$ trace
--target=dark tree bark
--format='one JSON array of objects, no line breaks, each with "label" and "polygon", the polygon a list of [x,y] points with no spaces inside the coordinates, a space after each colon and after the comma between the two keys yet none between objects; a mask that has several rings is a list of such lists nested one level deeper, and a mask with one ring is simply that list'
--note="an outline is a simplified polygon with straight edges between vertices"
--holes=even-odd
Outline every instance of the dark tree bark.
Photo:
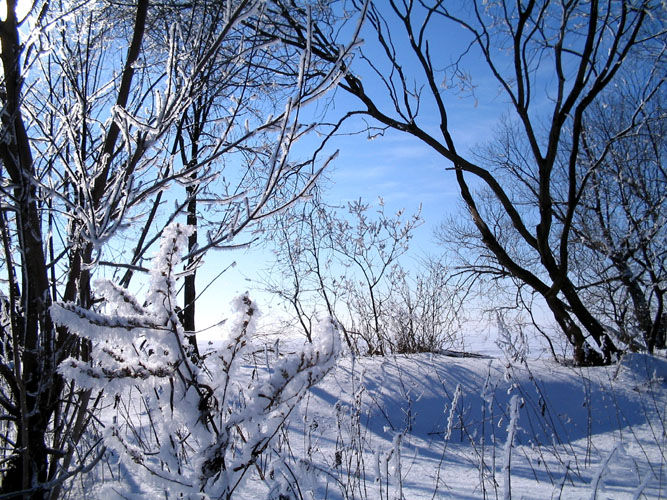
[{"label": "dark tree bark", "polygon": [[[606,328],[583,301],[570,272],[573,221],[589,179],[580,175],[579,157],[585,112],[610,85],[621,83],[617,73],[635,51],[653,45],[664,46],[663,8],[644,1],[640,5],[627,1],[613,3],[589,2],[472,2],[464,7],[439,1],[419,2],[392,0],[387,4],[350,2],[359,9],[367,9],[367,20],[375,37],[373,53],[360,48],[359,64],[366,63],[367,74],[363,80],[350,67],[338,86],[357,99],[358,107],[344,116],[342,121],[363,113],[378,121],[380,130],[393,129],[416,137],[452,164],[459,190],[479,237],[504,276],[508,274],[541,295],[575,351],[575,358],[578,364],[610,363],[619,351]],[[519,131],[526,141],[535,183],[529,203],[512,198],[513,181],[507,184],[485,164],[471,160],[459,152],[451,135],[457,124],[450,122],[448,82],[458,80],[471,87],[462,60],[469,53],[482,60],[510,103],[510,111],[520,125]],[[528,265],[514,248],[505,247],[470,187],[472,178],[484,185],[522,250],[531,256]],[[460,29],[471,38],[465,54],[448,54],[439,37],[442,31]],[[313,53],[325,60],[335,60],[335,37],[320,29]],[[555,167],[566,146],[564,168],[566,180],[564,198],[557,198],[554,185]],[[304,25],[295,12],[282,11],[287,26]],[[427,120],[423,109],[435,110],[438,128],[432,126],[432,115]],[[302,37],[286,37],[291,44],[304,45]],[[556,77],[546,82],[539,75],[550,71]],[[556,217],[555,206],[562,212],[562,218]],[[370,75],[374,84],[364,85]],[[471,266],[470,273],[481,271]]]}]

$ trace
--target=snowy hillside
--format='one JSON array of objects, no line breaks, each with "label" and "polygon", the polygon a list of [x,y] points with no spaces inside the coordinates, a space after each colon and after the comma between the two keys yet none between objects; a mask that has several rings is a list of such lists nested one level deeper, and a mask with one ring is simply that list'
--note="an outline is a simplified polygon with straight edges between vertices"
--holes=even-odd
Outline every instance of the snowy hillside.
[{"label": "snowy hillside", "polygon": [[[289,444],[296,457],[303,458],[325,471],[318,475],[322,483],[313,498],[338,498],[536,498],[652,498],[665,497],[665,384],[667,361],[629,355],[619,367],[583,369],[560,367],[549,361],[534,361],[525,366],[512,366],[499,359],[452,358],[443,356],[419,355],[354,360],[346,359],[318,386],[313,389],[292,423]],[[517,419],[509,419],[514,396],[518,405]],[[509,428],[515,431],[514,445],[510,451],[507,438]]]},{"label": "snowy hillside", "polygon": [[[461,358],[425,355],[360,358],[343,357],[325,379],[311,389],[289,417],[289,426],[277,435],[274,446],[281,459],[265,471],[260,463],[233,498],[378,499],[454,498],[599,499],[667,498],[667,480],[665,473],[667,398],[666,392],[667,360],[643,355],[627,355],[619,365],[603,368],[570,368],[543,359],[511,364],[500,358]],[[147,490],[140,484],[129,485],[120,468],[110,475],[104,474],[104,484],[86,485],[87,494],[99,497],[122,497],[151,498],[159,492]],[[259,366],[251,362],[246,365],[248,375]]]}]

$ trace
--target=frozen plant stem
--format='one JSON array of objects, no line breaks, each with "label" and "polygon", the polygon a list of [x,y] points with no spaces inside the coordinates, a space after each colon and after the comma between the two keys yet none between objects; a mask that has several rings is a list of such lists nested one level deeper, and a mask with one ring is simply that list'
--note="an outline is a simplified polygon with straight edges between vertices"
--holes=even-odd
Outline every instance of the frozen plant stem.
[{"label": "frozen plant stem", "polygon": [[504,451],[504,460],[503,464],[504,480],[503,488],[504,492],[503,497],[506,500],[511,500],[511,452],[517,428],[519,404],[519,399],[518,395],[513,395],[510,401],[510,421],[508,425],[507,432],[508,433]]},{"label": "frozen plant stem", "polygon": [[613,456],[617,451],[622,453],[623,449],[623,445],[620,441],[614,447],[605,458],[602,462],[596,474],[591,483],[591,493],[590,500],[595,500],[597,497],[597,493],[603,481],[605,473],[607,472],[611,460]]}]

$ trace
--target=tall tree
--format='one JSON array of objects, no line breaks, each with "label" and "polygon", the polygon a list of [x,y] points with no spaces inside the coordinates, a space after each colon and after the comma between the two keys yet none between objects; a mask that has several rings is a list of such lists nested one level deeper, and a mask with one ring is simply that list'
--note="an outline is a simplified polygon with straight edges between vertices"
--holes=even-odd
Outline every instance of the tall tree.
[{"label": "tall tree", "polygon": [[[345,115],[342,120],[361,114],[375,118],[380,129],[389,128],[412,135],[444,158],[453,168],[461,196],[485,250],[501,270],[542,297],[565,336],[574,348],[576,362],[583,364],[610,362],[618,350],[608,330],[583,299],[572,278],[571,243],[575,218],[584,192],[590,189],[592,172],[580,163],[585,114],[612,85],[625,85],[618,72],[630,59],[645,51],[652,51],[653,57],[640,60],[655,69],[640,94],[653,97],[663,86],[665,33],[665,7],[652,1],[528,1],[512,2],[497,0],[450,4],[444,1],[391,0],[387,3],[350,1],[347,7],[367,11],[368,27],[366,43],[340,83],[340,88],[358,99],[359,106]],[[460,150],[453,133],[457,125],[450,118],[450,99],[458,90],[473,91],[476,83],[465,66],[468,57],[480,61],[508,101],[509,116],[520,124],[516,130],[527,145],[531,203],[526,206],[513,196],[514,182],[495,175],[493,167]],[[334,39],[321,30],[313,53],[333,63],[336,53]],[[480,207],[482,200],[470,185],[484,185],[492,199],[494,221]],[[467,36],[470,43],[458,53],[450,53],[446,47]],[[284,35],[294,45],[304,45],[303,37]],[[566,191],[556,189],[555,176],[565,183]],[[299,24],[297,17],[283,11],[292,24]],[[449,33],[452,38],[445,40],[441,34]]]},{"label": "tall tree", "polygon": [[[35,2],[27,14],[19,19],[17,1],[7,1],[7,14],[0,22],[2,73],[1,190],[0,227],[2,238],[0,332],[0,438],[3,442],[0,460],[5,471],[0,492],[30,498],[57,497],[64,482],[100,459],[104,452],[94,428],[94,413],[102,392],[81,387],[58,372],[62,360],[73,357],[92,364],[91,344],[51,321],[51,305],[58,300],[86,310],[104,310],[108,303],[93,292],[93,277],[107,275],[126,288],[146,266],[164,227],[176,219],[206,213],[207,239],[191,243],[186,257],[192,270],[208,250],[236,244],[240,233],[294,202],[311,187],[327,160],[312,159],[293,163],[288,154],[293,143],[309,129],[299,120],[302,105],[318,98],[336,82],[339,65],[325,69],[310,58],[310,51],[279,43],[269,11],[278,3],[251,0],[150,3],[82,2]],[[344,48],[340,54],[341,62],[350,53]],[[180,185],[186,187],[185,197],[178,193]],[[271,92],[274,81],[282,91]]]},{"label": "tall tree", "polygon": [[[647,103],[637,82],[647,78],[637,68],[625,78],[628,85],[623,93],[616,88],[607,93],[603,102],[591,107],[585,121],[580,160],[583,171],[590,175],[590,188],[582,193],[580,207],[573,220],[572,245],[579,247],[577,256],[586,255],[585,261],[594,265],[575,268],[577,283],[591,305],[614,329],[615,336],[632,348],[642,348],[652,352],[657,348],[664,348],[667,325],[665,313],[665,277],[667,262],[665,212],[667,197],[667,172],[665,168],[667,121],[663,104],[664,97],[658,94]],[[620,130],[619,126],[629,123],[629,130]]]}]

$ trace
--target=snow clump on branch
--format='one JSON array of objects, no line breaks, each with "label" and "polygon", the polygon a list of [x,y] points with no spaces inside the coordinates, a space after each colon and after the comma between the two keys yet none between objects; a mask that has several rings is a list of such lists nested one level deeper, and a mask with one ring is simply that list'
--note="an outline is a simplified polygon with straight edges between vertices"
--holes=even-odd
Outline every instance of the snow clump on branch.
[{"label": "snow clump on branch", "polygon": [[96,293],[105,299],[95,312],[70,303],[53,304],[51,312],[54,321],[92,344],[91,362],[70,358],[60,363],[60,373],[81,387],[104,391],[106,397],[114,398],[114,417],[104,418],[104,444],[124,465],[144,494],[156,491],[166,491],[191,498],[209,497],[230,498],[254,472],[272,488],[272,463],[280,464],[280,454],[271,448],[273,440],[308,389],[322,379],[335,364],[340,348],[337,325],[330,320],[318,326],[318,343],[305,346],[300,353],[270,360],[267,352],[265,362],[248,369],[260,350],[253,339],[258,312],[247,292],[231,303],[233,316],[220,347],[194,360],[177,315],[177,267],[187,244],[190,227],[175,223],[165,228],[151,275],[150,286],[144,302],[140,302],[127,290],[109,281],[97,281]]}]

